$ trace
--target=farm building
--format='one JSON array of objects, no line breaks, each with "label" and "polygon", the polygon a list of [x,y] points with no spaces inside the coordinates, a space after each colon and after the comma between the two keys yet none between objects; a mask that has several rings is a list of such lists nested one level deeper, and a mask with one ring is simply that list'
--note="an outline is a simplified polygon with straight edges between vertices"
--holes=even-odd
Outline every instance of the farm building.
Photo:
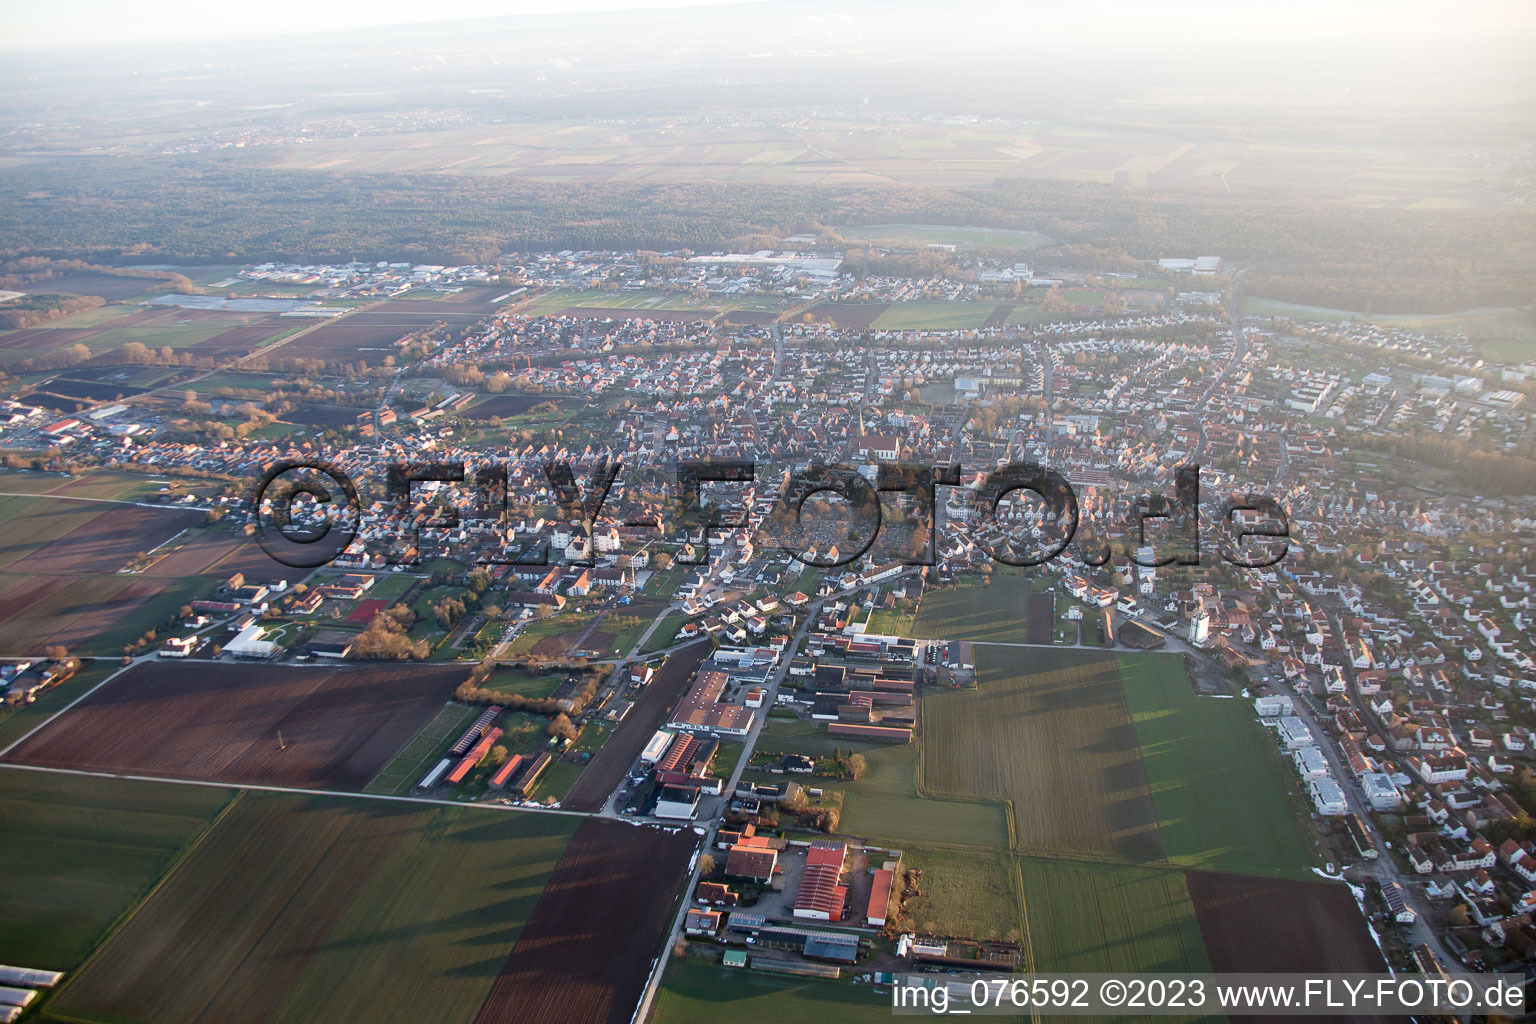
[{"label": "farm building", "polygon": [[875,871],[866,913],[867,923],[872,927],[882,927],[886,924],[890,900],[895,879],[895,871],[883,868]]},{"label": "farm building", "polygon": [[726,875],[739,878],[747,878],[762,882],[770,882],[777,868],[777,851],[771,848],[750,846],[743,844],[736,844],[729,850],[725,868]]},{"label": "farm building", "polygon": [[450,757],[462,757],[480,737],[494,724],[501,714],[501,709],[497,707],[491,707],[482,712],[477,718],[448,751]]},{"label": "farm building", "polygon": [[509,779],[520,769],[525,760],[524,755],[513,755],[492,775],[489,781],[490,788],[497,789],[504,789]]},{"label": "farm building", "polygon": [[846,844],[835,841],[816,840],[812,842],[793,907],[793,915],[797,917],[834,922],[841,921],[848,888],[840,882],[846,858]]},{"label": "farm building", "polygon": [[471,770],[485,758],[494,744],[504,734],[501,728],[493,728],[482,736],[478,742],[463,757],[448,775],[446,781],[451,785],[456,785],[464,779]]},{"label": "farm building", "polygon": [[356,639],[357,634],[341,630],[323,630],[316,634],[305,646],[308,652],[318,657],[343,659],[348,656]]},{"label": "farm building", "polygon": [[452,763],[452,758],[445,757],[417,783],[417,789],[428,789],[439,781]]},{"label": "farm building", "polygon": [[911,742],[912,733],[910,729],[841,722],[828,722],[828,734],[833,737],[906,744]]},{"label": "farm building", "polygon": [[520,797],[526,797],[544,771],[552,761],[551,755],[547,752],[542,752],[524,767],[515,784],[510,787],[510,791]]},{"label": "farm building", "polygon": [[700,790],[698,786],[668,785],[662,787],[655,811],[655,817],[676,820],[690,820],[696,816]]}]

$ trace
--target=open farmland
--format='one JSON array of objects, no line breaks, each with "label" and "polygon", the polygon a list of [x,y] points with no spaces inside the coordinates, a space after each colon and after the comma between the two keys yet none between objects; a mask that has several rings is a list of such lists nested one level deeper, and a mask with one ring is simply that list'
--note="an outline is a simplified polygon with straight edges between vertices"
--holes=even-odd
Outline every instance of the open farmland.
[{"label": "open farmland", "polygon": [[689,829],[667,830],[588,818],[576,830],[476,1020],[478,1024],[630,1024],[656,956],[669,930],[698,838]]},{"label": "open farmland", "polygon": [[267,314],[159,307],[153,308],[110,306],[87,311],[51,322],[46,326],[0,332],[0,363],[13,363],[21,359],[78,344],[84,344],[93,357],[112,352],[133,341],[156,351],[164,347],[192,350],[195,355],[216,358],[243,355],[283,335],[301,329],[305,324]]},{"label": "open farmland", "polygon": [[[993,573],[986,585],[966,584],[947,589],[936,589],[926,592],[911,626],[911,636],[929,639],[1012,642],[1036,642],[1033,638],[1041,634],[1032,614],[1045,606],[1032,601],[1035,593],[1049,590],[1049,583],[1027,576],[999,571]],[[1048,637],[1055,623],[1048,621],[1043,628]]]},{"label": "open farmland", "polygon": [[866,303],[822,302],[811,308],[805,315],[821,322],[829,322],[840,328],[851,329],[861,329],[870,327],[889,307],[891,303]]},{"label": "open farmland", "polygon": [[991,302],[937,301],[906,301],[891,304],[871,325],[877,330],[966,329],[978,328],[988,321],[998,304]]},{"label": "open farmland", "polygon": [[1152,797],[1120,683],[1115,658],[1074,651],[987,648],[977,652],[979,686],[976,690],[926,691],[922,700],[923,786],[933,793],[1006,800],[1012,807],[1017,843],[1025,851],[1116,857],[1138,861],[1161,860],[1163,853]]},{"label": "open farmland", "polygon": [[1028,921],[1034,970],[1045,972],[1207,972],[1211,968],[1183,874],[1177,870],[1130,865],[1019,857],[1017,861]]},{"label": "open farmland", "polygon": [[1120,655],[1119,671],[1156,809],[1162,841],[1169,859],[1186,867],[1257,874],[1308,877],[1317,857],[1298,824],[1296,806],[1286,797],[1295,788],[1292,773],[1282,764],[1273,740],[1255,720],[1252,707],[1245,701],[1196,696],[1178,656],[1165,654]]},{"label": "open farmland", "polygon": [[[101,515],[105,507],[96,503],[60,501],[52,498],[23,496],[0,496],[0,519],[6,523],[5,535],[0,538],[0,568],[6,568],[20,560],[25,559]],[[0,477],[0,489],[7,489],[14,482],[12,477]]]},{"label": "open farmland", "polygon": [[892,1014],[888,998],[875,993],[869,987],[725,967],[694,958],[669,960],[648,1024],[718,1024],[722,1020],[771,1021],[777,1024],[824,1024],[827,1020],[843,1024],[889,1024]]},{"label": "open farmland", "polygon": [[[1352,141],[1321,147],[1309,141],[1258,146],[1194,131],[1091,128],[1048,122],[1017,126],[993,124],[907,124],[898,132],[860,121],[825,120],[812,125],[656,126],[536,122],[317,139],[273,150],[282,168],[361,172],[437,172],[592,183],[644,180],[658,183],[711,181],[793,185],[989,185],[1001,178],[1120,184],[1133,188],[1207,193],[1283,190],[1363,202],[1460,206],[1487,203],[1493,190],[1483,179],[1487,168],[1470,152],[1434,153],[1357,145]],[[977,236],[973,228],[897,224],[848,229],[896,241],[1018,245],[1036,240],[1026,231]]]},{"label": "open farmland", "polygon": [[61,644],[80,654],[121,654],[123,647],[137,639],[146,629],[161,626],[184,604],[212,591],[212,582],[203,579],[163,578],[123,575],[36,575],[0,572],[0,651],[35,653],[50,645]]},{"label": "open farmland", "polygon": [[[94,515],[80,521],[70,531],[10,563],[9,569],[16,572],[73,573],[114,573],[122,569],[138,554],[156,547],[202,519],[202,513],[186,510],[145,508],[137,506],[91,504]],[[55,513],[67,502],[54,498],[34,499]],[[47,515],[48,511],[38,510],[38,515]]]},{"label": "open farmland", "polygon": [[155,552],[155,560],[142,571],[142,575],[171,577],[202,576],[223,580],[238,572],[251,582],[268,582],[282,579],[291,583],[301,580],[310,573],[310,569],[290,567],[272,558],[254,541],[215,528],[188,532]]},{"label": "open farmland", "polygon": [[60,970],[72,969],[83,960],[115,920],[141,898],[234,795],[224,789],[89,778],[11,769],[0,771],[0,820],[4,821],[5,838],[0,847],[0,962]]},{"label": "open farmland", "polygon": [[428,809],[388,802],[248,793],[86,966],[61,988],[50,1009],[77,1019],[250,1022],[399,1020],[406,1007],[412,1021],[463,1021],[483,1003],[573,832],[569,817],[441,807]]},{"label": "open farmland", "polygon": [[1386,966],[1350,889],[1340,882],[1273,880],[1192,870],[1186,874],[1187,885],[1214,972],[1383,972]]},{"label": "open farmland", "polygon": [[599,811],[617,787],[656,730],[666,721],[677,701],[691,683],[694,673],[711,646],[707,641],[699,641],[675,652],[670,656],[613,734],[587,765],[579,778],[562,802],[563,806],[580,811]]},{"label": "open farmland", "polygon": [[466,295],[459,301],[430,301],[394,299],[328,321],[285,344],[275,353],[278,358],[313,358],[339,362],[364,362],[376,365],[395,352],[394,342],[442,323],[452,330],[466,328],[493,314],[497,307],[477,294],[473,296]]},{"label": "open farmland", "polygon": [[389,665],[347,668],[195,663],[140,664],[119,676],[11,752],[10,760],[46,766],[321,789],[362,789],[431,718],[465,676],[462,666]]}]

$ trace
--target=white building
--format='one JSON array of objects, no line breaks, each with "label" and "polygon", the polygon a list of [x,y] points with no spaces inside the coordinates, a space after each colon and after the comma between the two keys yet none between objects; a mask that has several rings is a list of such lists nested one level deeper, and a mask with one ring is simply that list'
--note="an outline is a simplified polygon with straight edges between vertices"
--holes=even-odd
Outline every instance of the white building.
[{"label": "white building", "polygon": [[1362,775],[1361,782],[1366,796],[1374,809],[1390,811],[1401,809],[1405,803],[1401,792],[1387,773],[1375,772]]},{"label": "white building", "polygon": [[1278,730],[1280,738],[1287,750],[1294,750],[1300,747],[1313,745],[1315,740],[1312,734],[1302,719],[1293,715],[1281,717],[1278,723]]},{"label": "white building", "polygon": [[1342,815],[1348,813],[1348,807],[1343,791],[1336,781],[1331,778],[1325,777],[1311,780],[1309,784],[1309,790],[1318,813],[1324,815]]},{"label": "white building", "polygon": [[1254,702],[1256,712],[1262,717],[1271,718],[1283,715],[1292,709],[1292,701],[1288,697],[1276,695],[1257,697]]},{"label": "white building", "polygon": [[279,648],[276,643],[262,639],[264,632],[263,627],[254,623],[239,632],[237,636],[224,645],[224,652],[235,657],[252,658],[270,658],[278,652]]}]

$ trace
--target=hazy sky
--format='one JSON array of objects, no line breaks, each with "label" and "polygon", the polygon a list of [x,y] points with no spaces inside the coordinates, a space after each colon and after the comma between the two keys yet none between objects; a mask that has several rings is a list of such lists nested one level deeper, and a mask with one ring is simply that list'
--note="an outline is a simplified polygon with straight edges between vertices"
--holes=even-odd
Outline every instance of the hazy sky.
[{"label": "hazy sky", "polygon": [[747,0],[457,0],[447,7],[411,0],[266,0],[256,4],[227,3],[216,0],[0,0],[0,50],[43,50],[142,45],[146,43],[256,37],[366,27],[523,14],[554,14],[577,11],[630,10],[742,2]]}]

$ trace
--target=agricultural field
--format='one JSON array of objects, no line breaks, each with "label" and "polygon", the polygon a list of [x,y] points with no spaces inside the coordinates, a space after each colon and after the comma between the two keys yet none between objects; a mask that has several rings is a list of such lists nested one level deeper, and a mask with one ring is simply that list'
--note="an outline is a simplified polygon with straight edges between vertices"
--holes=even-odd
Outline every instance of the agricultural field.
[{"label": "agricultural field", "polygon": [[[1186,873],[1187,886],[1210,959],[1211,969],[1218,972],[1383,972],[1387,967],[1349,888],[1341,883],[1320,881],[1282,881],[1196,871]],[[1264,920],[1264,928],[1253,927],[1256,919]]]},{"label": "agricultural field", "polygon": [[965,584],[947,589],[931,589],[924,594],[918,611],[911,624],[910,636],[929,639],[1011,642],[1034,642],[1031,635],[1038,635],[1031,617],[1031,599],[1033,594],[1051,591],[1050,580],[1019,574],[997,571],[992,574],[985,585]]},{"label": "agricultural field", "polygon": [[233,797],[232,790],[93,778],[9,769],[0,771],[0,820],[5,821],[5,841],[0,844],[0,899],[5,927],[0,927],[0,962],[56,970],[71,970],[87,957],[112,924],[142,898]]},{"label": "agricultural field", "polygon": [[136,640],[146,629],[164,626],[184,603],[209,595],[215,585],[207,579],[154,578],[125,575],[99,576],[36,575],[0,572],[0,649],[15,653],[37,653],[49,645],[62,644],[75,653],[86,655],[121,655],[124,646]]},{"label": "agricultural field", "polygon": [[476,1019],[477,1024],[496,1024],[509,1020],[557,1024],[629,1024],[649,976],[653,962],[670,928],[698,839],[689,829],[665,830],[587,818],[577,828]]},{"label": "agricultural field", "polygon": [[1294,793],[1293,773],[1282,763],[1273,740],[1255,720],[1248,702],[1196,696],[1178,656],[1165,654],[1125,655],[1118,657],[1120,678],[1157,813],[1158,828],[1168,859],[1185,867],[1263,875],[1307,878],[1318,857],[1298,823],[1298,807],[1306,807]]},{"label": "agricultural field", "polygon": [[247,792],[85,967],[61,987],[48,1009],[75,1019],[254,1022],[397,1019],[404,1006],[417,1021],[463,1021],[478,1011],[535,908],[574,830],[568,817]]},{"label": "agricultural field", "polygon": [[923,693],[922,779],[925,790],[937,794],[1005,801],[1011,806],[1018,849],[1034,853],[1048,852],[1154,862],[1164,857],[1151,791],[1121,686],[1116,660],[1075,651],[986,648],[977,651],[978,688]]},{"label": "agricultural field", "polygon": [[490,290],[482,289],[474,293],[462,293],[451,300],[428,302],[405,299],[392,299],[330,320],[284,344],[277,352],[282,358],[310,358],[377,365],[394,352],[395,341],[441,323],[452,329],[466,328],[493,314],[498,308],[489,302]]},{"label": "agricultural field", "polygon": [[85,573],[118,573],[138,554],[155,548],[203,519],[203,514],[171,508],[141,508],[136,505],[105,505],[92,502],[89,519],[81,519],[76,510],[60,510],[63,506],[75,503],[53,497],[12,497],[11,502],[34,502],[33,516],[44,517],[62,512],[76,523],[71,531],[40,545],[29,539],[34,547],[31,554],[12,558],[7,568],[14,573],[78,574]]},{"label": "agricultural field", "polygon": [[851,329],[869,328],[891,307],[890,303],[821,302],[806,312],[804,317],[821,322],[829,322],[840,328]]},{"label": "agricultural field", "polygon": [[967,329],[977,328],[986,323],[998,305],[993,302],[928,301],[908,301],[893,303],[875,319],[871,326],[876,330]]},{"label": "agricultural field", "polygon": [[275,665],[141,663],[126,671],[9,753],[9,760],[45,766],[320,789],[361,790],[431,718],[465,677],[461,666],[294,667]]},{"label": "agricultural field", "polygon": [[112,352],[133,341],[156,351],[164,347],[192,351],[194,355],[217,359],[246,354],[279,337],[299,330],[304,324],[270,315],[163,307],[109,305],[56,320],[44,326],[0,332],[0,365],[12,365],[21,360],[55,351],[82,343],[93,357]]},{"label": "agricultural field", "polygon": [[1183,874],[1172,869],[1026,857],[1016,858],[1027,916],[1034,969],[1043,972],[1082,973],[1095,972],[1206,972],[1212,970]]},{"label": "agricultural field", "polygon": [[722,1020],[770,1021],[780,1024],[823,1024],[829,1020],[844,1024],[888,1024],[892,1016],[889,1000],[864,986],[768,973],[752,969],[728,968],[694,958],[673,958],[668,962],[648,1024],[717,1024]]},{"label": "agricultural field", "polygon": [[395,756],[363,789],[366,794],[404,795],[409,793],[442,756],[447,747],[478,717],[482,709],[476,706],[454,702],[446,704]]},{"label": "agricultural field", "polygon": [[608,315],[616,317],[654,315],[662,319],[713,319],[722,312],[723,297],[697,297],[693,295],[650,291],[590,290],[555,289],[534,298],[518,308],[517,313],[528,316],[553,315],[599,316]]}]

